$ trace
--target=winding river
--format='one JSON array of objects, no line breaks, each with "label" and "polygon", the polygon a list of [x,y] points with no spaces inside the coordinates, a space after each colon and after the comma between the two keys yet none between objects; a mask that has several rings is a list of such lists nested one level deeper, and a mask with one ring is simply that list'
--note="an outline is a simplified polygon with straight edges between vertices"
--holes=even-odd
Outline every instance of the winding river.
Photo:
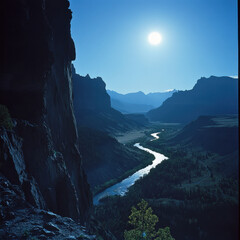
[{"label": "winding river", "polygon": [[[127,192],[129,187],[133,185],[136,181],[145,175],[149,173],[152,168],[154,168],[164,160],[168,159],[167,157],[160,153],[153,151],[150,149],[141,146],[140,143],[136,143],[133,145],[141,150],[148,152],[153,155],[154,155],[154,159],[152,163],[146,167],[139,170],[133,174],[128,177],[124,179],[120,182],[106,189],[102,192],[96,195],[93,199],[93,203],[94,205],[98,205],[100,200],[101,199],[108,196],[118,195],[123,196]],[[152,133],[151,136],[155,137],[151,141],[159,138],[158,134],[161,132],[156,132],[158,133]]]}]

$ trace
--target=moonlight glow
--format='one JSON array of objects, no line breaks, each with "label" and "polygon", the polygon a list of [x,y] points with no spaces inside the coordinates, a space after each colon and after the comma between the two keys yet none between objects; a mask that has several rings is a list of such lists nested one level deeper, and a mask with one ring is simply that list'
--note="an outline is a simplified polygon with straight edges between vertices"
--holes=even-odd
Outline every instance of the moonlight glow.
[{"label": "moonlight glow", "polygon": [[160,44],[162,40],[162,35],[161,37],[160,33],[156,32],[151,32],[148,37],[148,40],[150,44],[155,45],[156,45]]}]

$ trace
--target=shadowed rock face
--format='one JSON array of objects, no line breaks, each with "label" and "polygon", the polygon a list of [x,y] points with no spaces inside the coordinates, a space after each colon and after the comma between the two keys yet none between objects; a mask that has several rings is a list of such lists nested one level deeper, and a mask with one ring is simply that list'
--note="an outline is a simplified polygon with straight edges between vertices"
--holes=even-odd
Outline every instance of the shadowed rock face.
[{"label": "shadowed rock face", "polygon": [[90,233],[86,228],[70,218],[57,215],[52,212],[38,209],[26,203],[24,195],[19,186],[11,184],[7,179],[0,174],[0,191],[1,195],[0,208],[0,239],[49,239],[54,240],[79,239],[92,240],[96,239],[96,233],[98,237],[101,232],[101,239],[110,240],[115,240],[115,237],[109,232],[103,229],[100,223],[93,219],[91,219],[91,226]]},{"label": "shadowed rock face", "polygon": [[142,124],[138,121],[134,121],[134,119],[128,118],[118,111],[111,107],[110,97],[105,89],[106,85],[102,78],[98,77],[93,79],[88,75],[84,77],[76,73],[73,66],[73,85],[74,103],[73,101],[74,108],[77,124],[80,127],[88,127],[99,130],[107,132],[111,134],[118,132],[122,132],[136,128],[141,128],[145,124]]},{"label": "shadowed rock face", "polygon": [[147,113],[147,117],[153,121],[170,122],[174,122],[187,123],[196,119],[201,115],[215,115],[234,114],[238,114],[238,79],[234,79],[230,77],[218,77],[212,76],[209,78],[203,78],[199,79],[195,86],[194,86],[192,90],[183,91],[179,91],[175,93],[162,104],[159,108],[151,110]]},{"label": "shadowed rock face", "polygon": [[112,109],[111,108],[110,98],[105,89],[106,85],[104,81],[99,77],[91,79],[89,75],[87,75],[84,77],[77,74],[75,69],[73,65],[72,64],[73,76],[73,84],[74,102],[76,111],[83,111],[87,109],[87,110],[97,112],[95,113],[102,112],[108,112]]},{"label": "shadowed rock face", "polygon": [[[20,165],[12,164],[11,167],[14,174],[5,173],[10,181],[16,181],[27,189],[32,185],[37,189],[32,197],[36,203],[38,198],[43,201],[38,207],[45,207],[58,214],[86,221],[92,200],[85,174],[82,168],[81,158],[77,146],[77,134],[72,102],[71,62],[75,57],[75,50],[73,41],[70,34],[71,11],[67,0],[16,0],[10,1],[6,0],[1,3],[4,10],[4,34],[3,55],[1,59],[3,63],[0,76],[0,103],[7,106],[12,117],[17,119],[13,137],[4,132],[5,138],[1,139],[0,145],[4,152],[11,147],[7,142],[7,137],[18,139],[12,145],[21,151]],[[21,180],[19,166],[23,167],[24,180]],[[24,185],[25,181],[30,181],[30,183]],[[25,194],[31,192],[26,189]],[[13,155],[19,151],[13,151]]]}]

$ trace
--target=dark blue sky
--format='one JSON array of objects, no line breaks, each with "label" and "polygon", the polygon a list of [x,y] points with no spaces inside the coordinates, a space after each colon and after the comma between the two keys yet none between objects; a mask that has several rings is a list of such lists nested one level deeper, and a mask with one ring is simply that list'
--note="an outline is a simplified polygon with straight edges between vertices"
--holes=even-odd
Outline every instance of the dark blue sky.
[{"label": "dark blue sky", "polygon": [[[91,77],[101,76],[109,89],[123,93],[141,91],[146,93],[151,92],[163,91],[169,89],[191,89],[198,79],[203,76],[208,77],[212,75],[221,76],[228,76],[237,75],[238,69],[237,0],[70,0],[73,13],[72,26],[72,35],[76,46],[77,58],[74,64],[78,73],[82,75],[90,74]],[[159,31],[164,39],[161,44],[157,46],[150,45],[147,39],[148,35],[152,31]]]}]

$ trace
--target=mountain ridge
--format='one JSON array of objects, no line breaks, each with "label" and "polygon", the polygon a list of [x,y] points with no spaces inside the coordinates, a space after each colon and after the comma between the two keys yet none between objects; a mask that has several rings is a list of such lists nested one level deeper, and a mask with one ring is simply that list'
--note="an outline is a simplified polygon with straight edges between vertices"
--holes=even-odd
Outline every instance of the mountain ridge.
[{"label": "mountain ridge", "polygon": [[238,114],[238,79],[227,77],[219,77],[212,76],[209,78],[204,77],[198,80],[194,87],[191,90],[179,91],[175,93],[169,98],[158,108],[151,110],[146,114],[149,119],[153,121],[171,122],[175,122],[186,123],[191,121],[195,119],[201,115],[215,115],[234,114]]},{"label": "mountain ridge", "polygon": [[79,127],[83,127],[83,126],[107,132],[112,134],[115,132],[127,131],[136,128],[140,128],[144,126],[144,125],[125,116],[120,112],[113,108],[112,109],[110,98],[105,88],[106,86],[105,82],[99,77],[91,79],[88,75],[84,77],[77,74],[73,65],[73,75],[72,79],[73,85],[73,103],[76,120]]},{"label": "mountain ridge", "polygon": [[109,90],[107,90],[108,94],[110,95],[112,107],[122,112],[123,113],[143,113],[148,111],[159,106],[176,91],[175,89],[171,91],[161,92],[157,92],[145,94],[145,93],[141,91],[130,93],[125,94],[121,94],[115,91]]}]

